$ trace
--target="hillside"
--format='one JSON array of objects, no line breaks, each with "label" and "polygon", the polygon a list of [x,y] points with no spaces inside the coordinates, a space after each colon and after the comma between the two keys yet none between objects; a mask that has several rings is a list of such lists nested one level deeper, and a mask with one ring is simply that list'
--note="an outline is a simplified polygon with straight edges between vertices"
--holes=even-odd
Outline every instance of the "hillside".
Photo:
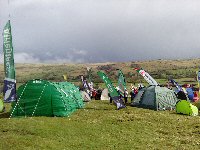
[{"label": "hillside", "polygon": [[[186,60],[164,60],[142,61],[126,62],[116,63],[112,62],[104,63],[82,64],[16,64],[16,77],[18,83],[23,83],[31,79],[44,79],[54,81],[63,81],[63,74],[68,74],[68,81],[73,82],[80,82],[80,75],[86,75],[87,73],[86,67],[92,67],[92,75],[94,83],[102,82],[97,75],[97,71],[102,70],[115,82],[117,81],[117,73],[116,69],[120,69],[124,72],[127,82],[144,82],[142,78],[132,69],[136,67],[141,67],[151,74],[155,79],[159,79],[161,84],[166,82],[168,78],[172,77],[176,79],[180,79],[181,83],[188,82],[195,82],[196,76],[196,71],[199,69],[200,59],[190,59]],[[0,64],[0,81],[3,82],[4,76],[3,64]]]}]

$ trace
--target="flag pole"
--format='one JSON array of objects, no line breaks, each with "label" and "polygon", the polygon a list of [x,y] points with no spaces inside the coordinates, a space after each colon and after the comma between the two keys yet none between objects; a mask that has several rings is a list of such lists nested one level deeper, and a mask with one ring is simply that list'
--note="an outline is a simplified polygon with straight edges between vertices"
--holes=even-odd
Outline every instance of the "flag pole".
[{"label": "flag pole", "polygon": [[200,68],[197,72],[196,70],[197,78],[197,80],[199,91],[200,94]]}]

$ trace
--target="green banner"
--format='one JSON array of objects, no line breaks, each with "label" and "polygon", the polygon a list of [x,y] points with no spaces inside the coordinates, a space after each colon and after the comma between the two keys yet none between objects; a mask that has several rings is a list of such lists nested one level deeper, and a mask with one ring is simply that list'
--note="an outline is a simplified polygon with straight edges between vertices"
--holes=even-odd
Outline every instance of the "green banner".
[{"label": "green banner", "polygon": [[117,91],[112,84],[111,80],[102,72],[100,71],[96,73],[99,75],[99,76],[105,83],[108,89],[110,96],[114,102],[117,107],[118,110],[126,107],[122,99]]},{"label": "green banner", "polygon": [[97,72],[97,73],[101,79],[105,82],[106,86],[107,87],[111,97],[115,97],[120,95],[119,94],[115,88],[114,87],[111,81],[107,76],[108,75],[104,75],[106,74],[100,71]]},{"label": "green banner", "polygon": [[5,26],[3,32],[3,42],[4,60],[4,69],[5,73],[4,86],[4,101],[7,102],[12,102],[16,100],[16,87],[15,72],[14,59],[13,52],[12,37],[11,30],[10,19]]},{"label": "green banner", "polygon": [[14,60],[13,51],[12,38],[11,29],[10,20],[9,20],[4,28],[3,33],[3,37],[4,41],[3,42],[4,58],[4,66],[5,74],[5,78],[14,79],[15,81],[15,71]]},{"label": "green banner", "polygon": [[126,83],[124,75],[122,71],[120,70],[118,70],[118,84],[119,90],[122,95],[124,95],[124,92],[126,88]]}]

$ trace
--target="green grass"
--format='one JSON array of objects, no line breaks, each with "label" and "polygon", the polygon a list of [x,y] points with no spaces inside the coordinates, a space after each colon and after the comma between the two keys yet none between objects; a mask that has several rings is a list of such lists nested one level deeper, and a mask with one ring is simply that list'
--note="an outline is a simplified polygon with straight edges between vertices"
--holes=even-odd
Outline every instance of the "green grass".
[{"label": "green grass", "polygon": [[[8,112],[0,115],[1,119],[0,132],[0,149],[4,150],[13,149],[18,150],[49,149],[59,150],[66,149],[84,149],[98,149],[102,150],[119,149],[162,149],[200,149],[200,116],[193,117],[177,114],[173,111],[157,111],[127,106],[127,109],[115,110],[115,106],[107,101],[92,101],[87,103],[85,109],[80,109],[74,113],[69,117],[64,118],[54,117],[10,118],[12,119],[4,118],[9,116]],[[7,111],[10,107],[7,103],[6,107]]]},{"label": "green grass", "polygon": [[[122,150],[127,149],[174,149],[178,150],[187,149],[200,149],[200,116],[193,117],[177,114],[173,111],[155,111],[127,106],[127,108],[119,111],[115,110],[115,106],[106,101],[93,101],[86,104],[86,107],[77,111],[67,118],[50,117],[14,118],[8,119],[9,115],[10,104],[6,104],[6,108],[7,112],[0,114],[1,121],[0,128],[0,149],[5,150],[15,150],[52,149],[56,150],[69,149],[82,149],[98,149],[103,150],[118,149]],[[79,75],[82,74],[86,75],[86,66],[92,67],[93,71],[94,81],[102,82],[95,72],[99,71],[98,67],[106,66],[110,66],[111,70],[107,72],[115,85],[117,85],[117,77],[116,68],[122,69],[129,83],[127,85],[128,89],[130,88],[130,84],[136,82],[136,84],[141,81],[146,85],[147,85],[143,78],[134,71],[133,70],[134,67],[141,67],[148,71],[160,84],[166,84],[168,77],[173,77],[181,84],[188,83],[193,84],[197,84],[196,79],[196,71],[200,62],[200,59],[195,59],[191,60],[161,60],[138,62],[116,63],[81,64],[16,64],[17,87],[28,80],[38,78],[54,81],[63,81],[62,75],[68,73],[68,78],[70,82],[74,82],[77,86],[81,84]],[[0,70],[1,88],[4,77],[3,65],[0,65]],[[102,83],[94,82],[101,88],[106,86]],[[200,103],[197,103],[196,106],[200,107]],[[131,77],[127,74],[133,73]]]}]

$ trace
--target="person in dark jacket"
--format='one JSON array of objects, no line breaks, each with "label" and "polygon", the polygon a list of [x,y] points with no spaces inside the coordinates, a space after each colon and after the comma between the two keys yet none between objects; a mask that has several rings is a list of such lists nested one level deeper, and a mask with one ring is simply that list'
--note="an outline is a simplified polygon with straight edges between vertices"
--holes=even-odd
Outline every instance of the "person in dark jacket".
[{"label": "person in dark jacket", "polygon": [[135,96],[134,90],[131,90],[130,94],[131,96],[131,100],[132,102]]},{"label": "person in dark jacket", "polygon": [[128,91],[125,89],[124,94],[124,98],[126,104],[128,101]]},{"label": "person in dark jacket", "polygon": [[108,95],[110,99],[110,103],[112,103],[112,96],[111,98],[110,93],[108,93]]}]

